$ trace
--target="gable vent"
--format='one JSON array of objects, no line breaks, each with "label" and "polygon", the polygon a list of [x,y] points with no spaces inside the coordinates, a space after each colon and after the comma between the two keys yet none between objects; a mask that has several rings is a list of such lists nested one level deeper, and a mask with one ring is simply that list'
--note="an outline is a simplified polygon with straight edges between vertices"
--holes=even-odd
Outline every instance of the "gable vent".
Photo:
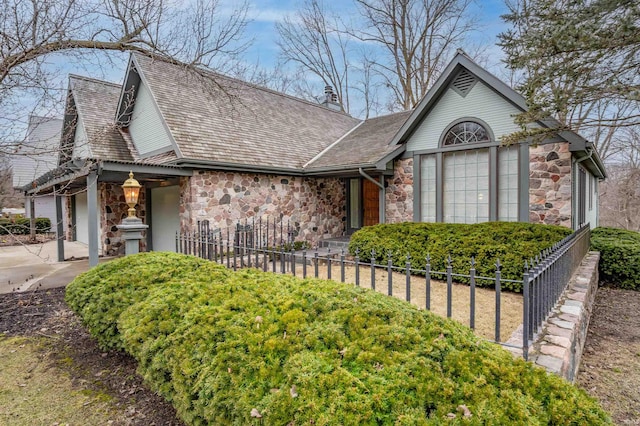
[{"label": "gable vent", "polygon": [[463,68],[459,73],[453,82],[451,86],[453,90],[463,97],[465,97],[470,91],[477,81],[477,78],[467,70]]}]

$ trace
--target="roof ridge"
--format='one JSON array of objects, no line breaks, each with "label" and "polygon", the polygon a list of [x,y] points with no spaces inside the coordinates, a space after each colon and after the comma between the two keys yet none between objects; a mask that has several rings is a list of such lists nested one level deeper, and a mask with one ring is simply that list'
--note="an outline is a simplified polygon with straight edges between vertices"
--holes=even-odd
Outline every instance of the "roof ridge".
[{"label": "roof ridge", "polygon": [[116,87],[122,87],[122,83],[115,83],[90,77],[84,76],[83,76],[76,74],[71,73],[68,75],[70,80],[71,79],[77,79],[91,82]]},{"label": "roof ridge", "polygon": [[[308,100],[291,95],[263,86],[234,77],[226,75],[212,69],[202,66],[196,67],[203,72],[224,79],[258,90],[276,95],[313,106],[332,113],[353,118],[355,120],[361,121],[360,120],[343,111],[333,110],[323,106],[319,103],[315,103]],[[137,55],[143,57],[152,61],[157,60],[161,61],[169,65],[180,67],[180,65],[173,62],[169,59],[162,56],[148,56],[137,52],[133,52],[132,55]]]}]

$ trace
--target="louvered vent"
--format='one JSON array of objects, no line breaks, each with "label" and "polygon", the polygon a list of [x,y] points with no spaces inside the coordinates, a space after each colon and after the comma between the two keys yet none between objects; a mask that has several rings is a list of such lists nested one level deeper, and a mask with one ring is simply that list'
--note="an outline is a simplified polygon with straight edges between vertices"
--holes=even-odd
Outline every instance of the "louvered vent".
[{"label": "louvered vent", "polygon": [[473,87],[477,80],[475,76],[465,69],[462,69],[459,73],[453,82],[451,87],[459,94],[463,97],[465,97]]}]

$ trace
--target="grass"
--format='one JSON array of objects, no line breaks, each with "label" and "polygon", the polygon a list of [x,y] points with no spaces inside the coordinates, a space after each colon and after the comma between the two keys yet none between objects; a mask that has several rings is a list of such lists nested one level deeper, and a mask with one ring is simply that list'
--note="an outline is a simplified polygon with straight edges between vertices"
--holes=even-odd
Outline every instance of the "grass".
[{"label": "grass", "polygon": [[0,337],[0,424],[18,426],[62,424],[103,425],[116,418],[111,403],[110,396],[87,389],[83,389],[73,384],[69,376],[57,366],[51,364],[45,354],[46,344],[43,339],[18,337]]}]

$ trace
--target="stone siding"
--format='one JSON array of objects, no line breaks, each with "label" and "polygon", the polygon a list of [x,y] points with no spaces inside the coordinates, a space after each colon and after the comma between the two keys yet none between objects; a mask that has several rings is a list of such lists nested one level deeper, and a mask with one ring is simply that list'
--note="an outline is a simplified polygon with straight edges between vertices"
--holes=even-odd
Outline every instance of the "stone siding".
[{"label": "stone siding", "polygon": [[224,229],[246,219],[282,220],[284,224],[290,223],[293,228],[296,241],[306,241],[313,245],[323,238],[343,236],[345,228],[345,201],[346,197],[344,184],[339,178],[316,178],[209,171],[200,171],[190,178],[183,177],[180,181],[181,200],[180,205],[180,222],[182,230],[195,230],[197,221],[209,220],[211,227]]},{"label": "stone siding", "polygon": [[386,202],[386,223],[395,223],[413,221],[413,198],[414,194],[413,177],[413,158],[397,160],[394,163],[394,173],[393,177],[387,179],[388,185],[385,192]]},{"label": "stone siding", "polygon": [[572,189],[571,182],[571,156],[568,143],[552,143],[530,147],[529,151],[530,161],[529,184],[529,204],[530,210],[529,219],[531,223],[540,223],[572,227],[571,215],[572,213],[571,206]]},{"label": "stone siding", "polygon": [[[117,227],[128,214],[128,206],[125,201],[122,183],[110,183],[100,182],[98,188],[99,192],[100,210],[100,226],[102,241],[98,242],[101,246],[103,254],[108,256],[121,255],[125,255],[125,246],[124,242],[121,238],[121,234]],[[146,223],[146,205],[145,188],[142,186],[139,193],[139,199],[136,208],[137,217]],[[143,238],[140,242],[140,252],[146,251],[146,231],[142,231]]]},{"label": "stone siding", "polygon": [[533,350],[529,357],[531,361],[570,381],[574,381],[578,372],[586,338],[590,319],[598,286],[599,277],[598,272],[599,253],[590,251],[584,259],[548,319],[543,325],[542,330],[533,346]]}]

